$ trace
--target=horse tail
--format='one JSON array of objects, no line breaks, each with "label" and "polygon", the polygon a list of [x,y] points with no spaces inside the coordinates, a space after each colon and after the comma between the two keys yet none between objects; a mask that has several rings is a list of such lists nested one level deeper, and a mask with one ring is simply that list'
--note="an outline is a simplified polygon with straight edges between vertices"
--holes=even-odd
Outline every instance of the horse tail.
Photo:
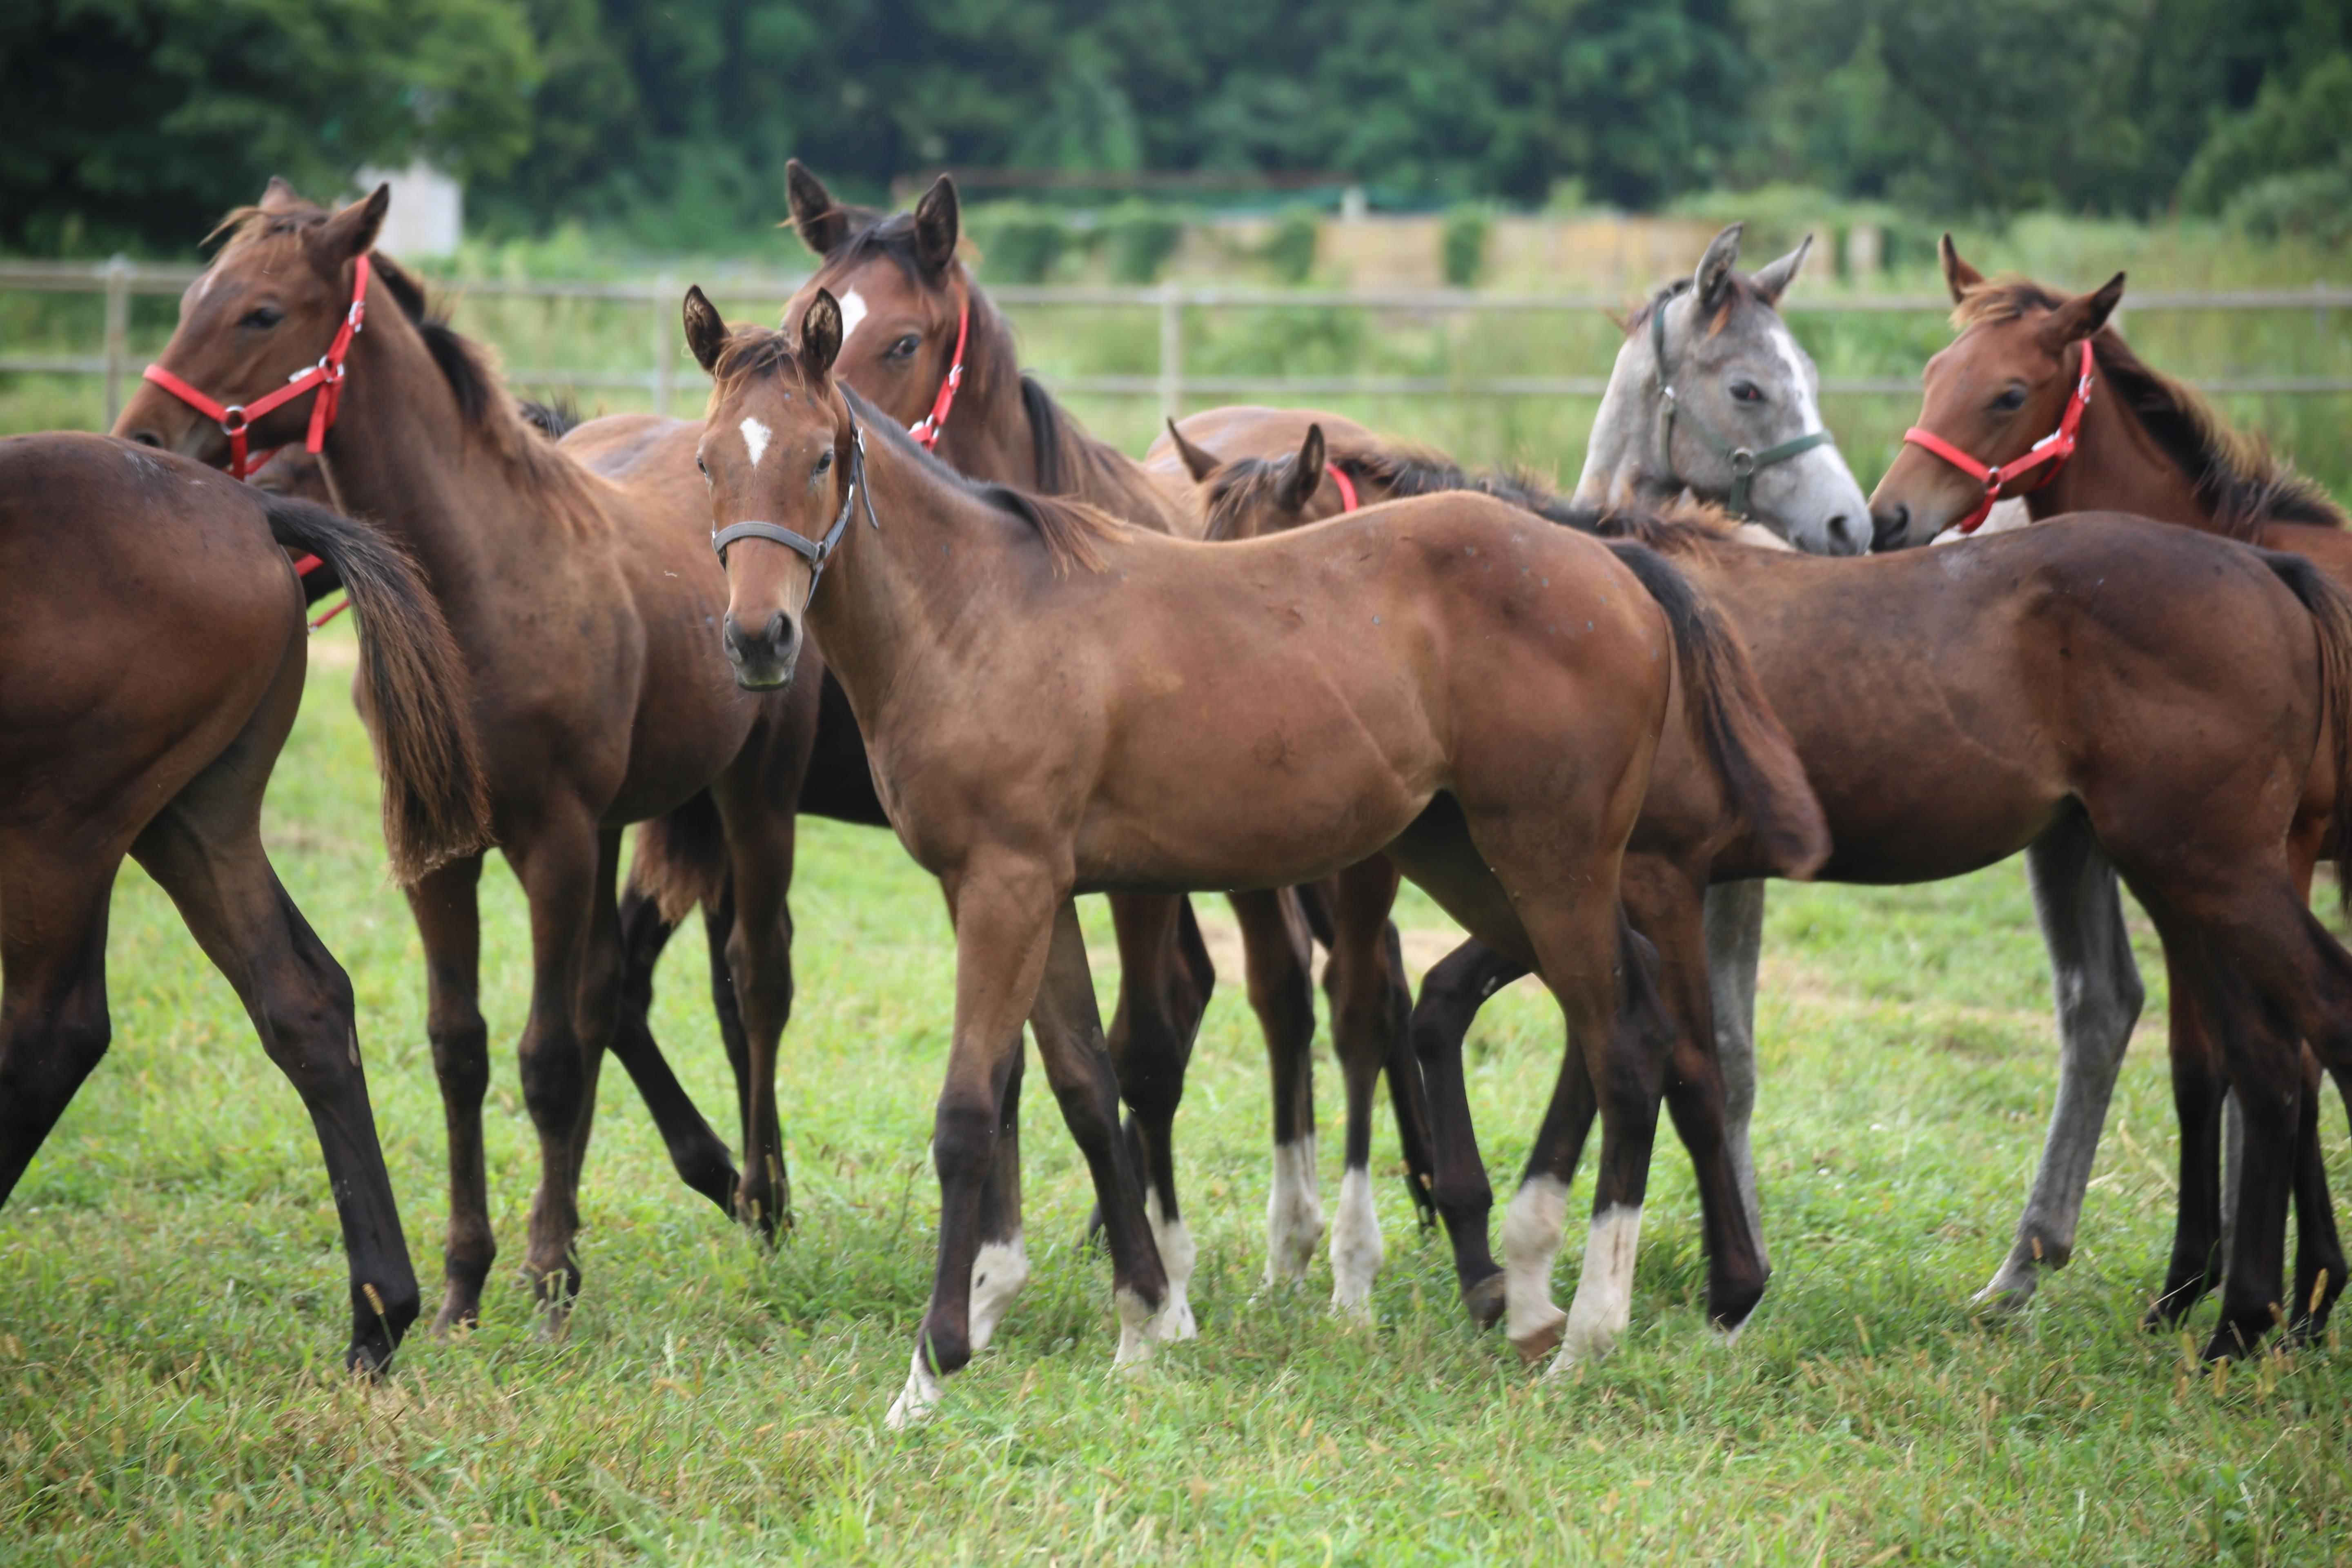
[{"label": "horse tail", "polygon": [[383,825],[392,872],[403,883],[413,883],[436,866],[480,849],[490,840],[488,796],[471,716],[469,669],[420,570],[402,549],[373,529],[300,499],[257,491],[273,538],[282,546],[318,556],[334,571],[356,609],[362,661],[357,697],[373,734],[383,790]]},{"label": "horse tail", "polygon": [[668,924],[678,925],[699,905],[716,905],[723,890],[730,868],[724,827],[712,797],[706,788],[669,812],[640,825],[628,880],[629,889],[651,898]]},{"label": "horse tail", "polygon": [[2324,710],[2332,733],[2336,788],[2328,837],[2341,900],[2352,908],[2352,595],[2305,556],[2264,550],[2258,552],[2273,574],[2296,596],[2311,617],[2320,646]]},{"label": "horse tail", "polygon": [[1609,545],[1665,613],[1672,631],[1686,711],[1727,794],[1729,810],[1748,824],[1768,862],[1782,877],[1802,880],[1818,868],[1832,848],[1825,820],[1790,737],[1767,701],[1745,650],[1712,603],[1667,559],[1643,545],[1619,542]]}]

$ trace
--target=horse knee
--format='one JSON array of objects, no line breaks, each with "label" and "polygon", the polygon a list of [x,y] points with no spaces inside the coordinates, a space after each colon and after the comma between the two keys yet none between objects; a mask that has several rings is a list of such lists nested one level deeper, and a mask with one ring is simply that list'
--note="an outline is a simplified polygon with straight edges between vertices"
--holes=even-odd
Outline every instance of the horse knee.
[{"label": "horse knee", "polygon": [[980,1097],[943,1094],[936,1110],[932,1160],[943,1182],[982,1167],[992,1158],[999,1131],[998,1106]]},{"label": "horse knee", "polygon": [[487,1094],[490,1078],[487,1025],[478,1013],[468,1009],[462,1012],[438,1013],[428,1020],[427,1032],[436,1073],[445,1101],[478,1105]]}]

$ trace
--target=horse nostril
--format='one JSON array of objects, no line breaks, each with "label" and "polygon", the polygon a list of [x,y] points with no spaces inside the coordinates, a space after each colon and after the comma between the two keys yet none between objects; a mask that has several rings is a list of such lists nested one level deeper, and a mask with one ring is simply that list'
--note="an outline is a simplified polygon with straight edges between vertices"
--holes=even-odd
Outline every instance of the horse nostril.
[{"label": "horse nostril", "polygon": [[1833,541],[1843,543],[1851,542],[1853,537],[1852,526],[1846,514],[1836,514],[1828,519],[1827,531]]},{"label": "horse nostril", "polygon": [[1900,546],[1909,532],[1910,514],[1907,503],[1897,503],[1887,515],[1874,518],[1874,532],[1871,549],[1881,552]]}]

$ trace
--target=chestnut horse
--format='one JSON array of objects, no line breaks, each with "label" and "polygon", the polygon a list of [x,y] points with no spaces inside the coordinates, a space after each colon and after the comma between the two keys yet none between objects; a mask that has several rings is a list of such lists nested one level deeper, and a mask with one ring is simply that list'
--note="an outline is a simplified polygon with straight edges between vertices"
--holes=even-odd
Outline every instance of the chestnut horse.
[{"label": "chestnut horse", "polygon": [[[2135,520],[2090,515],[1947,551],[1834,562],[1738,546],[1689,523],[1601,513],[1518,486],[1518,498],[1564,525],[1643,539],[1670,553],[1732,621],[1819,794],[1835,847],[1821,879],[1881,884],[1931,880],[1969,872],[2029,846],[2036,850],[2036,900],[2119,868],[2158,926],[2181,1003],[2216,1028],[2234,1079],[2265,1100],[2241,1198],[2223,1318],[2209,1354],[2251,1347],[2281,1303],[2298,1323],[2324,1319],[2346,1276],[2293,1031],[2308,1030],[2331,1066],[2352,1065],[2352,962],[2308,913],[2296,878],[2327,835],[2345,844],[2334,783],[2345,768],[2352,685],[2352,598],[2305,562]],[[1414,1027],[1431,1096],[1444,1214],[1466,1289],[1484,1278],[1486,1194],[1460,1080],[1460,1041],[1479,1002],[1524,966],[1471,943],[1432,971]],[[1297,519],[1297,475],[1325,473],[1318,438],[1295,457],[1229,464],[1210,481],[1212,527],[1245,532],[1276,531]],[[1627,865],[1628,916],[1671,960],[1676,949],[1656,933],[1695,921],[1690,881],[1644,874],[1639,829]],[[2175,1320],[2202,1289],[2213,1238],[2186,1185],[2182,1236],[2158,1312]],[[1448,473],[1375,450],[1336,463],[1366,499],[1447,482]],[[2278,1242],[2291,1178],[2302,1219],[2294,1300],[2281,1294]],[[2184,1174],[2193,1150],[2213,1169],[2210,1129],[2184,1100]],[[1754,874],[1727,861],[1714,878]]]},{"label": "chestnut horse", "polygon": [[[352,1318],[347,1365],[380,1369],[419,1310],[419,1296],[369,1107],[349,979],[277,880],[257,832],[264,792],[303,694],[307,635],[289,551],[322,558],[359,604],[361,706],[376,741],[390,866],[404,884],[480,846],[486,834],[484,786],[467,708],[466,668],[415,564],[370,529],[306,503],[238,485],[196,464],[98,436],[48,435],[0,439],[0,1204],[110,1042],[104,963],[110,889],[124,855],[133,856],[171,896],[198,942],[236,989],[270,1056],[301,1096],[320,1139],[348,1257]],[[89,593],[92,560],[136,563]]]},{"label": "chestnut horse", "polygon": [[[841,204],[796,160],[787,166],[793,226],[823,262],[783,314],[788,332],[821,287],[843,302],[845,336],[835,374],[969,477],[1036,492],[1074,496],[1131,525],[1192,539],[1202,532],[1195,488],[1181,472],[1156,471],[1086,436],[1035,380],[1021,373],[1011,328],[959,260],[961,210],[952,179],[939,177],[910,213],[890,216]],[[1302,1279],[1324,1229],[1315,1166],[1312,937],[1327,944],[1335,1051],[1346,1079],[1348,1120],[1338,1215],[1330,1231],[1334,1309],[1366,1314],[1383,1249],[1368,1173],[1373,1096],[1387,1067],[1412,1199],[1426,1213],[1431,1174],[1406,1023],[1412,1002],[1391,912],[1398,885],[1394,868],[1376,858],[1315,889],[1239,891],[1230,895],[1245,954],[1249,998],[1267,1042],[1275,1134],[1266,1272],[1269,1282]],[[1114,900],[1121,950],[1120,998],[1109,1034],[1135,1149],[1150,1185],[1146,1197],[1181,1320],[1192,1247],[1178,1205],[1171,1129],[1200,1011],[1159,1003],[1173,957],[1180,984],[1187,965],[1165,938],[1179,906],[1130,895]],[[1013,1258],[1019,1242],[992,1234],[991,1244]],[[990,1292],[990,1319],[1010,1297]],[[1017,1227],[1017,1208],[995,1220]],[[1205,951],[1190,966],[1206,976]]]},{"label": "chestnut horse", "polygon": [[[475,675],[472,700],[495,835],[530,900],[534,963],[531,1007],[520,1046],[524,1098],[540,1139],[541,1180],[532,1208],[526,1270],[556,1325],[577,1287],[577,1194],[602,1053],[614,1032],[625,958],[614,903],[622,829],[710,789],[733,860],[736,917],[729,964],[750,1037],[772,1059],[790,987],[783,898],[790,873],[793,813],[814,732],[816,687],[761,698],[740,690],[709,635],[725,602],[692,480],[693,424],[635,417],[592,422],[556,447],[516,414],[476,347],[425,315],[418,285],[372,247],[389,200],[385,190],[331,215],[274,181],[258,207],[234,216],[231,241],[184,297],[180,325],[158,363],[181,383],[222,404],[257,403],[315,360],[355,304],[366,307],[320,450],[339,493],[415,553]],[[478,854],[437,867],[408,891],[426,954],[428,1028],[449,1131],[451,1207],[439,1327],[473,1319],[494,1257],[479,1116],[490,1069],[478,997]],[[117,432],[144,444],[219,464],[233,447],[226,427],[160,384],[149,384],[123,408]],[[771,1120],[748,1152],[737,1201],[768,1219],[782,1212],[781,1148]],[[313,395],[302,395],[252,424],[255,446],[302,438]],[[723,1147],[704,1190],[723,1178]],[[371,281],[355,300],[362,258]]]},{"label": "chestnut horse", "polygon": [[[2196,393],[2143,363],[2109,321],[2123,298],[2125,277],[2074,297],[2019,279],[1989,283],[1944,236],[1940,255],[1960,334],[1926,367],[1922,411],[1912,436],[1872,497],[1880,531],[1898,545],[1923,544],[1995,497],[2020,497],[2034,521],[2081,510],[2117,510],[2308,557],[2341,584],[2352,587],[2352,535],[2346,514],[2325,491],[2253,439],[2230,429]],[[2077,917],[2101,963],[2059,969],[2081,1027],[2064,1033],[2061,1089],[2044,1155],[2010,1253],[1985,1295],[2023,1300],[2042,1267],[2063,1265],[2069,1255],[2097,1139],[2143,995],[2109,876],[2085,878]],[[2209,1216],[2179,1243],[2176,1278],[2167,1298],[2184,1310],[2204,1289],[2206,1237],[2227,1235],[2228,1222],[2210,1160],[2210,1134],[2184,1144],[2184,1216],[2200,1208]],[[2188,1065],[2211,1059],[2210,1031],[2193,1008],[2175,1005],[2168,1018],[2176,1081],[2186,1095],[2220,1094],[2210,1071]],[[2200,1127],[2215,1108],[2183,1110]],[[2295,866],[2306,892],[2312,866],[2308,857]],[[1979,465],[1965,471],[1936,446]],[[2079,372],[2087,351],[2093,374],[2085,386]],[[2079,386],[2084,395],[2073,420],[2067,415]]]},{"label": "chestnut horse", "polygon": [[[1602,1224],[1625,1257],[1637,1223],[1663,1065],[1655,991],[1617,900],[1619,869],[1667,712],[1677,646],[1704,640],[1714,661],[1681,674],[1739,668],[1737,651],[1686,595],[1662,608],[1633,569],[1598,545],[1478,498],[1441,497],[1274,540],[1211,547],[1118,526],[1082,504],[963,481],[829,374],[844,337],[840,306],[821,289],[803,312],[797,350],[779,332],[726,327],[697,289],[686,300],[687,342],[717,382],[701,450],[731,591],[727,626],[748,681],[788,680],[807,625],[856,708],[882,797],[904,844],[943,881],[957,933],[955,1033],[932,1145],[942,1187],[941,1243],[932,1294],[894,1425],[922,1415],[971,1353],[967,1316],[982,1202],[1024,1016],[1097,1183],[1113,1261],[1123,1361],[1146,1352],[1166,1282],[1126,1150],[1071,896],[1106,888],[1159,890],[1298,885],[1383,851],[1465,922],[1540,973],[1559,999],[1604,1115]],[[1784,743],[1740,773],[1762,819],[1808,818],[1811,805]],[[1572,1325],[1603,1341],[1622,1328],[1622,1278],[1604,1265]],[[1720,693],[1693,691],[1693,708],[1719,710]]]}]

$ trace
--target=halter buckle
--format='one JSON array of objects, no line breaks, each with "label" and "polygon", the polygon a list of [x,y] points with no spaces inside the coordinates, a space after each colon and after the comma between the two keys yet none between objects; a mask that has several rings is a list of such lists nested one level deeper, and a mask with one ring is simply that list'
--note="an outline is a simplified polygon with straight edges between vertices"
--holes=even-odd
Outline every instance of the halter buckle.
[{"label": "halter buckle", "polygon": [[232,437],[243,435],[251,427],[244,405],[229,405],[222,411],[218,423],[224,434]]},{"label": "halter buckle", "polygon": [[1741,447],[1734,450],[1729,457],[1730,467],[1736,479],[1746,479],[1752,476],[1756,468],[1756,454],[1748,448]]}]

